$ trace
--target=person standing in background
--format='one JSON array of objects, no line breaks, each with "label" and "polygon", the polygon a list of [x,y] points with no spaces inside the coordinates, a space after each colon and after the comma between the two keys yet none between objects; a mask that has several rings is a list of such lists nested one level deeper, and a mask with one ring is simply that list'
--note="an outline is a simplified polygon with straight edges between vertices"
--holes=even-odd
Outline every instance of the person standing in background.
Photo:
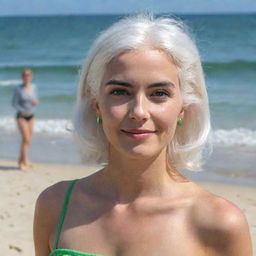
[{"label": "person standing in background", "polygon": [[24,69],[22,72],[22,77],[23,83],[15,89],[12,101],[13,106],[17,111],[16,119],[18,127],[22,137],[22,140],[20,150],[20,154],[18,162],[19,168],[22,170],[27,170],[31,166],[28,159],[28,152],[33,132],[33,128],[35,119],[33,112],[33,107],[39,103],[38,99],[35,85],[31,83],[33,78],[33,74],[32,70],[28,69]]}]

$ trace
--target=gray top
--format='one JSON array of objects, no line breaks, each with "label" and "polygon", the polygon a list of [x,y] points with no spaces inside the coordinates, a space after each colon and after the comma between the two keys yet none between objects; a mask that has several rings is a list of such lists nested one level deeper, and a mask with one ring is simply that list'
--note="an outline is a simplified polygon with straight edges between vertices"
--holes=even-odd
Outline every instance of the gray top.
[{"label": "gray top", "polygon": [[13,107],[18,111],[16,112],[21,112],[29,114],[32,114],[32,108],[35,106],[32,104],[32,100],[36,100],[37,98],[37,93],[36,86],[33,84],[31,84],[32,89],[31,92],[26,92],[23,87],[25,86],[22,84],[15,89],[13,97],[12,102]]}]

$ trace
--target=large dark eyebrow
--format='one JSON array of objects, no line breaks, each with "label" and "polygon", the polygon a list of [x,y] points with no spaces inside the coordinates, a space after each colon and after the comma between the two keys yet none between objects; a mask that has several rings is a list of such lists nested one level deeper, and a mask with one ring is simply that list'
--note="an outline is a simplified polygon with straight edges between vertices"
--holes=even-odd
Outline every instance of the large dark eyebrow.
[{"label": "large dark eyebrow", "polygon": [[[173,87],[174,89],[175,85],[169,81],[160,81],[162,82],[157,82],[149,85],[149,88],[160,87]],[[113,79],[114,80],[109,80],[106,84],[106,86],[111,85],[118,85],[126,87],[130,87],[132,88],[133,86],[127,82],[122,81]]]}]

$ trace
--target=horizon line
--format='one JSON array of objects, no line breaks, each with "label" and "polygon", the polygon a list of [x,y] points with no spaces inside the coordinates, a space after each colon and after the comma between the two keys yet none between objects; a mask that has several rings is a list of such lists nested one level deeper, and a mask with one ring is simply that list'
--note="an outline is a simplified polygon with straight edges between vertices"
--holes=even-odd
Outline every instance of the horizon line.
[{"label": "horizon line", "polygon": [[[52,14],[4,14],[0,14],[0,18],[5,17],[39,17],[68,16],[93,16],[110,15],[108,16],[117,15],[129,15],[142,13],[144,12],[139,12],[119,13],[102,13],[96,12],[94,13],[64,13],[58,14],[60,13]],[[218,15],[255,15],[256,11],[254,12],[255,11],[251,12],[203,12],[164,12],[152,13],[155,15],[168,15],[166,14],[175,15],[207,15],[211,16]]]}]

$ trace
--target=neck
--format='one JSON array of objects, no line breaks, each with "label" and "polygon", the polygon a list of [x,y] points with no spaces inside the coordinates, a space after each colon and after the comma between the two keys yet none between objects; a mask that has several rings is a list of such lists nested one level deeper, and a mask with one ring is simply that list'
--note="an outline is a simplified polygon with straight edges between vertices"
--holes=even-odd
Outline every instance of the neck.
[{"label": "neck", "polygon": [[25,82],[23,83],[24,87],[29,87],[30,86],[30,82]]},{"label": "neck", "polygon": [[125,158],[118,154],[111,154],[110,161],[107,167],[104,169],[102,179],[103,177],[103,184],[107,184],[107,190],[112,198],[113,196],[115,200],[119,202],[125,203],[133,201],[138,197],[155,196],[163,196],[167,193],[169,193],[175,182],[175,180],[171,177],[169,168],[167,167],[166,160],[166,149],[158,155],[153,158],[147,159],[137,159]]}]

